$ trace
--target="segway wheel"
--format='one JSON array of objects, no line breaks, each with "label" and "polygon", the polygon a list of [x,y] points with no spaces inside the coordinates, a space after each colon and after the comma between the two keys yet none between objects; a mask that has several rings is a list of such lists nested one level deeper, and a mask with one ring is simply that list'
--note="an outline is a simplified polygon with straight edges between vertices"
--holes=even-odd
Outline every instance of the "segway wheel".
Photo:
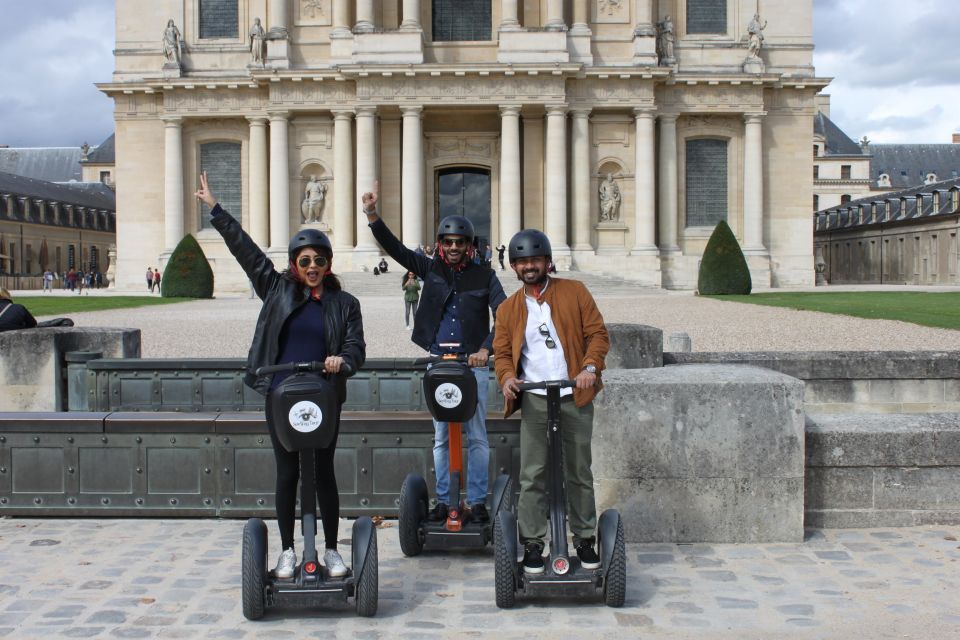
[{"label": "segway wheel", "polygon": [[420,530],[420,524],[427,516],[427,492],[424,480],[419,476],[411,474],[406,477],[402,486],[399,501],[399,516],[398,529],[401,552],[408,557],[417,556],[423,551],[423,541]]},{"label": "segway wheel", "polygon": [[[493,519],[502,511],[515,511],[513,481],[511,477],[507,475],[501,475],[494,484],[493,498],[496,500],[498,496],[498,491],[501,498],[499,504],[495,503],[493,506],[496,511],[492,515]],[[499,491],[502,482],[502,492]]]},{"label": "segway wheel", "polygon": [[373,529],[370,544],[367,550],[367,556],[362,569],[356,580],[355,597],[356,612],[361,617],[371,617],[376,614],[378,606],[378,557],[376,529]]},{"label": "segway wheel", "polygon": [[622,520],[618,519],[618,523],[611,561],[604,580],[603,594],[606,605],[612,607],[622,607],[625,601],[626,583],[626,568],[625,537]]},{"label": "segway wheel", "polygon": [[510,557],[507,547],[503,524],[500,518],[496,517],[494,525],[494,532],[493,541],[495,553],[495,594],[497,608],[512,608],[515,603],[516,594],[514,578],[515,557]]},{"label": "segway wheel", "polygon": [[265,608],[265,588],[267,571],[266,567],[267,555],[267,529],[265,523],[260,518],[251,518],[246,523],[243,530],[242,551],[242,607],[244,616],[250,620],[256,620],[263,617]]}]

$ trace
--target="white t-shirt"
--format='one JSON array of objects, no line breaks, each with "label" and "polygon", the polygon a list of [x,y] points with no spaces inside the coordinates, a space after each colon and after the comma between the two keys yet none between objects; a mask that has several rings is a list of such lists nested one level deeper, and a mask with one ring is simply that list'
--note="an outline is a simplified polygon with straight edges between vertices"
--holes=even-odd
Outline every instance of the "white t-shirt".
[{"label": "white t-shirt", "polygon": [[[538,303],[536,298],[524,293],[528,315],[525,331],[525,339],[520,358],[521,378],[527,382],[536,382],[567,379],[569,374],[564,355],[564,350],[551,317],[551,309],[548,303]],[[574,391],[570,388],[562,388],[560,392],[561,396],[571,395]],[[548,333],[556,348],[548,348],[547,337],[544,332]],[[546,395],[546,390],[531,390],[535,394]],[[545,291],[545,286],[540,295]]]}]

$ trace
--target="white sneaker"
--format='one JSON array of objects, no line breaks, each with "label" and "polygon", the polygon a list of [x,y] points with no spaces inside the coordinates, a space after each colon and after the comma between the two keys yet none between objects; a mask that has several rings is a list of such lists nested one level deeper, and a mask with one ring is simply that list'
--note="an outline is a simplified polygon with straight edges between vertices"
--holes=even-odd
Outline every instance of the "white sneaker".
[{"label": "white sneaker", "polygon": [[323,560],[328,573],[331,577],[344,577],[347,573],[347,569],[338,551],[333,549],[326,549]]},{"label": "white sneaker", "polygon": [[283,551],[279,557],[277,565],[274,571],[276,578],[288,579],[293,577],[297,561],[297,557],[293,547]]}]

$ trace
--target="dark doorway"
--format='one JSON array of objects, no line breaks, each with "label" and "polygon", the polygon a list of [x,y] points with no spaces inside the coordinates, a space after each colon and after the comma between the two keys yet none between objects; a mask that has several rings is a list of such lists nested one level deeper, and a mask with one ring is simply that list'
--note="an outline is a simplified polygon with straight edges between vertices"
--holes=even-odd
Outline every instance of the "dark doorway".
[{"label": "dark doorway", "polygon": [[463,215],[473,223],[475,231],[475,245],[484,249],[489,242],[490,235],[491,197],[490,174],[489,170],[470,167],[454,167],[438,170],[436,175],[437,189],[437,200],[435,204],[436,215],[434,229],[438,226],[440,219],[449,215]]}]

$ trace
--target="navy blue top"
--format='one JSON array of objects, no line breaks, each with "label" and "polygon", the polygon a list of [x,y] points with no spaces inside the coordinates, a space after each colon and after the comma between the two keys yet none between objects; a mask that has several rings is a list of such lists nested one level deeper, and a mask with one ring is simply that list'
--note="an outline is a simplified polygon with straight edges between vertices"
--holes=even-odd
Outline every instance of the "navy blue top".
[{"label": "navy blue top", "polygon": [[[291,313],[284,324],[279,337],[279,355],[277,363],[324,361],[328,355],[325,342],[323,306],[321,301],[310,298]],[[273,376],[270,388],[274,388],[293,372],[282,372]]]},{"label": "navy blue top", "polygon": [[[459,318],[460,296],[459,288],[461,283],[462,271],[454,271],[454,287],[445,306],[434,341],[430,348],[430,354],[440,355],[450,353],[459,353],[463,351],[463,339],[462,324]],[[458,346],[442,346],[454,343]]]}]

